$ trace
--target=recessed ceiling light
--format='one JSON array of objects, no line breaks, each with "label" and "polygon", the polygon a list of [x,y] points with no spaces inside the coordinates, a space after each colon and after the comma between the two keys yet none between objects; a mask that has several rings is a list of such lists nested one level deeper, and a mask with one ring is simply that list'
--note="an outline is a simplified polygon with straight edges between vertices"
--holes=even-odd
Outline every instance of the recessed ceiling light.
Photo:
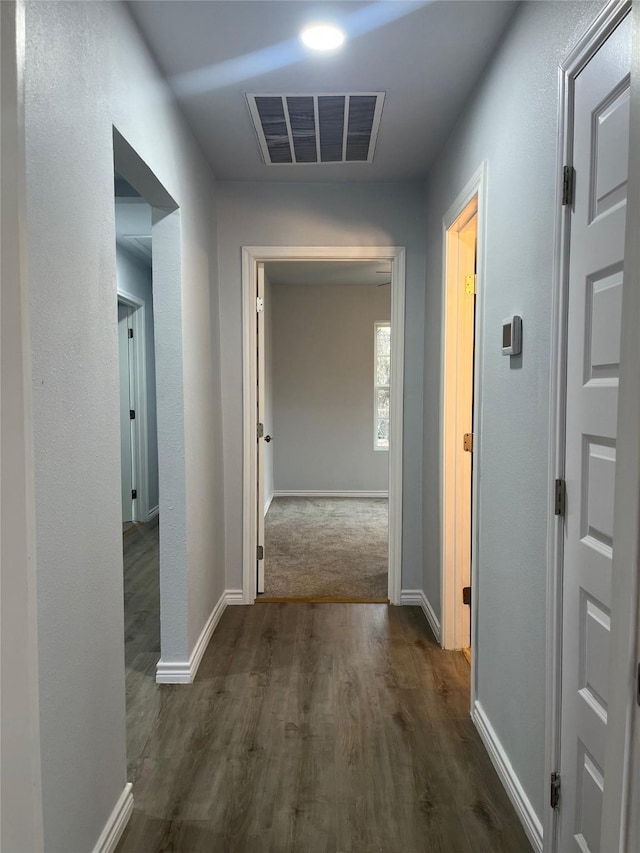
[{"label": "recessed ceiling light", "polygon": [[344,33],[335,26],[323,24],[310,26],[303,30],[300,36],[303,43],[312,50],[325,51],[334,49],[342,45],[345,39]]}]

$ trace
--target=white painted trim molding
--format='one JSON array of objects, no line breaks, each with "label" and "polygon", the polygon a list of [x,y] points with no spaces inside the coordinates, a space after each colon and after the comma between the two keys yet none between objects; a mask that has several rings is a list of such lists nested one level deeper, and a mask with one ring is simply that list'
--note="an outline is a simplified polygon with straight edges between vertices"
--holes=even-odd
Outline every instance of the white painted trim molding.
[{"label": "white painted trim molding", "polygon": [[472,713],[472,718],[490,758],[515,809],[526,833],[533,847],[538,853],[542,853],[543,847],[543,829],[542,824],[523,788],[503,747],[485,713],[480,703],[476,699]]},{"label": "white painted trim molding", "polygon": [[181,661],[165,661],[161,659],[157,664],[156,675],[156,684],[188,684],[194,681],[200,663],[213,634],[227,606],[243,603],[241,591],[237,590],[225,590],[214,607],[191,653],[189,660]]},{"label": "white painted trim molding", "polygon": [[401,595],[401,605],[407,605],[420,606],[431,629],[438,643],[441,643],[441,627],[431,604],[422,590],[402,590]]},{"label": "white painted trim molding", "polygon": [[225,594],[227,607],[228,606],[244,605],[243,594],[242,589],[231,589],[227,590]]},{"label": "white painted trim molding", "polygon": [[132,791],[132,783],[128,782],[125,786],[93,850],[93,853],[113,853],[130,819],[134,807],[134,803]]},{"label": "white painted trim molding", "polygon": [[391,263],[391,379],[389,473],[389,548],[388,597],[391,604],[400,604],[401,593],[402,539],[402,500],[405,294],[405,247],[383,247],[245,246],[242,250],[243,402],[243,595],[245,604],[253,604],[256,598],[257,580],[256,554],[257,546],[257,461],[256,457],[257,367],[256,363],[257,333],[255,318],[257,289],[257,265],[261,262],[294,260],[301,261],[387,261]]},{"label": "white painted trim molding", "polygon": [[388,498],[390,492],[386,491],[333,491],[311,490],[275,490],[272,497],[299,497],[354,498]]},{"label": "white painted trim molding", "polygon": [[149,510],[148,515],[148,521],[150,521],[154,519],[159,513],[159,506],[157,505],[155,506]]},{"label": "white painted trim molding", "polygon": [[274,497],[276,496],[275,492],[272,492],[272,494],[266,498],[264,508],[265,517],[270,507]]}]

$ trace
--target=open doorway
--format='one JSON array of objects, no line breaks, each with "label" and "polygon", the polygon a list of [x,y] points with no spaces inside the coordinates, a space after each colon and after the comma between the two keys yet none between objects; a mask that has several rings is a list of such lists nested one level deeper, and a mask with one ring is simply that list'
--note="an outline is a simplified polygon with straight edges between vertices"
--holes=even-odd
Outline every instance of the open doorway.
[{"label": "open doorway", "polygon": [[474,478],[478,477],[473,455],[477,449],[477,437],[474,433],[476,342],[476,296],[478,284],[478,257],[479,201],[481,190],[481,172],[455,203],[444,218],[444,278],[442,428],[442,527],[443,555],[442,580],[442,646],[448,649],[461,649],[472,664],[472,570],[476,520],[474,508]]},{"label": "open doorway", "polygon": [[391,271],[389,261],[279,261],[258,265],[257,353],[258,397],[258,541],[258,600],[292,600],[386,602],[388,598],[389,527],[388,497],[391,364]]},{"label": "open doorway", "polygon": [[[258,348],[264,293],[258,294],[258,287],[264,287],[263,266],[275,263],[310,262],[353,264],[367,262],[374,266],[376,279],[372,289],[379,284],[390,291],[390,325],[394,333],[389,335],[389,386],[376,389],[375,362],[376,322],[384,326],[384,318],[376,317],[367,332],[367,345],[370,357],[367,383],[369,399],[366,416],[368,427],[366,442],[372,456],[374,436],[379,425],[385,439],[388,418],[388,448],[380,457],[388,456],[388,528],[386,597],[380,598],[399,605],[401,597],[402,463],[404,350],[404,274],[405,251],[403,247],[244,247],[243,252],[243,379],[244,397],[243,448],[244,470],[243,508],[243,602],[254,603],[257,599],[259,586],[264,580],[260,565],[265,556],[262,524],[264,519],[265,495],[258,496],[266,481],[268,465],[262,478],[258,474],[264,447],[273,446],[274,474],[278,477],[277,453],[295,455],[292,440],[284,440],[276,427],[271,434],[258,416],[259,409],[264,412],[269,405],[263,401],[261,410],[258,396],[260,388]],[[296,488],[290,483],[281,491],[315,493],[302,495],[290,494],[281,497],[338,498],[385,498],[378,491],[361,489],[356,496],[343,479],[339,489],[326,484]],[[388,410],[382,393],[380,425],[374,415],[374,400],[378,399],[377,390],[388,390]],[[343,359],[333,370],[334,377],[349,370],[349,359]],[[335,533],[334,543],[344,541],[346,535]],[[327,600],[328,596],[310,595],[311,600]],[[370,598],[344,595],[340,600]],[[304,324],[315,334],[315,325]],[[296,532],[300,528],[295,522],[291,526]],[[319,456],[313,447],[309,455]],[[274,493],[278,491],[277,478],[274,483]],[[286,404],[295,408],[295,401]]]},{"label": "open doorway", "polygon": [[159,473],[158,463],[152,258],[152,208],[127,181],[115,173],[115,208],[121,447],[125,649],[127,721],[127,760],[132,774],[149,732],[144,698],[155,681],[156,668],[160,655]]}]

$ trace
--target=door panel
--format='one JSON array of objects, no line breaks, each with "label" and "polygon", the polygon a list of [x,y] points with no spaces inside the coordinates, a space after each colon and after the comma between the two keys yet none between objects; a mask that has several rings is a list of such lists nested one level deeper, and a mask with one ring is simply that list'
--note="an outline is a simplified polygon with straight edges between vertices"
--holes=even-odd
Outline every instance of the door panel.
[{"label": "door panel", "polygon": [[559,820],[559,851],[598,851],[604,783],[604,759],[608,704],[607,685],[609,651],[611,574],[622,281],[624,251],[629,118],[630,18],[626,18],[576,78],[574,98],[574,164],[576,172],[575,206],[571,217],[568,322],[566,451],[567,504],[564,547],[561,767],[562,790]]},{"label": "door panel", "polygon": [[[258,263],[257,294],[258,303],[257,318],[257,371],[258,381],[257,408],[258,422],[264,425],[265,415],[265,377],[264,302],[265,289],[264,282],[264,263]],[[259,436],[257,440],[257,470],[258,474],[257,495],[257,544],[263,548],[263,559],[257,561],[257,593],[263,593],[265,586],[264,570],[266,553],[264,555],[265,529],[265,515],[264,511],[265,495],[265,448],[264,437]]]},{"label": "door panel", "polygon": [[122,522],[135,521],[134,508],[134,503],[132,499],[133,479],[132,424],[130,417],[131,401],[130,376],[130,342],[129,335],[131,308],[119,302],[118,309],[119,372],[120,402],[121,454]]}]

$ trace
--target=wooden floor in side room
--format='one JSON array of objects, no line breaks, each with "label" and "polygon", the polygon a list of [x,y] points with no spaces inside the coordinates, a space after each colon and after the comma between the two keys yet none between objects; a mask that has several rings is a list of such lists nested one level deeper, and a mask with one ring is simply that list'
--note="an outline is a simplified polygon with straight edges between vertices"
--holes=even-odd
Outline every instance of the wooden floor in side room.
[{"label": "wooden floor in side room", "polygon": [[153,706],[147,738],[133,767],[135,811],[118,847],[119,853],[152,853],[161,851],[223,853],[417,853],[440,850],[449,853],[515,853],[532,850],[469,716],[469,667],[461,653],[442,651],[435,641],[419,608],[374,604],[275,603],[268,606],[229,607],[223,615],[192,685],[156,686],[146,699]]}]

